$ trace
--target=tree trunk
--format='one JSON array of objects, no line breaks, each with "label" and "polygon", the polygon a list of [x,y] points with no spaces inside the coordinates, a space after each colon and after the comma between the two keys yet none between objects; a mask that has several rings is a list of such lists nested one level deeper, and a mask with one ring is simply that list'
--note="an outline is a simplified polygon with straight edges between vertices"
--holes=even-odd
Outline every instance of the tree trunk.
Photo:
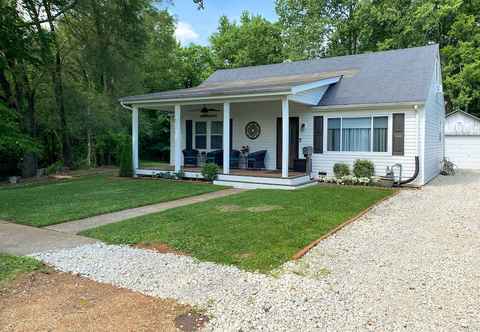
[{"label": "tree trunk", "polygon": [[43,3],[48,20],[48,22],[52,36],[52,40],[55,50],[55,62],[53,70],[51,71],[52,81],[54,88],[55,101],[60,120],[60,125],[62,144],[62,155],[65,166],[70,167],[72,166],[72,152],[69,132],[68,129],[65,109],[64,98],[63,80],[62,69],[62,65],[59,46],[55,30],[54,19],[52,15],[49,2],[44,0]]}]

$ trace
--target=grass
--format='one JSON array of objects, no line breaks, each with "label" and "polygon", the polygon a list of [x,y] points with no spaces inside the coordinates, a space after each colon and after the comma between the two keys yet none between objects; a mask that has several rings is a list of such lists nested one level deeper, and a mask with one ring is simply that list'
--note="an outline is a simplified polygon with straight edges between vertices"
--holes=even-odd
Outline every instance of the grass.
[{"label": "grass", "polygon": [[392,194],[392,190],[366,187],[326,186],[313,186],[305,189],[293,191],[271,190],[255,190],[194,205],[186,206],[85,231],[81,234],[110,243],[121,244],[154,243],[163,243],[179,251],[187,253],[199,259],[224,264],[234,265],[247,270],[269,271],[290,260],[294,253],[337,226],[381,199]]},{"label": "grass", "polygon": [[36,270],[42,267],[42,264],[38,261],[32,258],[28,257],[22,257],[5,254],[0,253],[0,285],[1,285],[16,278],[18,275]]},{"label": "grass", "polygon": [[0,219],[7,220],[21,224],[41,227],[110,212],[197,195],[222,189],[221,187],[206,183],[185,182],[154,179],[131,179],[114,177],[102,175],[79,178],[74,180],[60,181],[41,184],[22,185],[17,187],[10,187],[0,188]]},{"label": "grass", "polygon": [[140,163],[140,168],[148,168],[165,170],[169,169],[173,169],[173,167],[167,162],[158,161],[148,160],[141,160]]}]

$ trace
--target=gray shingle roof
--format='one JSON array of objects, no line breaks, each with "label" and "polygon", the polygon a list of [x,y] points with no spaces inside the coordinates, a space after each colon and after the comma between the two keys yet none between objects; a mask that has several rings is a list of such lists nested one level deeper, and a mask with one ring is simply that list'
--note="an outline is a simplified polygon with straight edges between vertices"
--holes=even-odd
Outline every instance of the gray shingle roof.
[{"label": "gray shingle roof", "polygon": [[189,89],[183,89],[122,98],[123,102],[173,99],[265,93],[284,92],[289,91],[293,86],[331,77],[342,75],[342,80],[329,88],[318,106],[385,103],[424,101],[427,96],[435,65],[435,59],[438,55],[438,44],[428,46],[356,55],[335,57],[293,62],[215,71],[207,80],[197,87]]}]

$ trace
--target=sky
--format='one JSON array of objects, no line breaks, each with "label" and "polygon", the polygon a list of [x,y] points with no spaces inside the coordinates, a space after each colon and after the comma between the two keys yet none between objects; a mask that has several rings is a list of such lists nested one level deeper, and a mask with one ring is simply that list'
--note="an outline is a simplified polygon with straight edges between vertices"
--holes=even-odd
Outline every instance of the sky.
[{"label": "sky", "polygon": [[275,21],[277,18],[275,11],[275,0],[205,0],[205,6],[204,10],[198,10],[192,0],[173,0],[173,4],[163,5],[177,18],[177,25],[175,34],[177,39],[184,45],[188,45],[190,43],[194,43],[202,45],[208,45],[208,38],[217,28],[219,19],[222,15],[226,15],[229,19],[233,19],[238,21],[243,11],[247,10],[254,14],[259,14],[271,21]]}]

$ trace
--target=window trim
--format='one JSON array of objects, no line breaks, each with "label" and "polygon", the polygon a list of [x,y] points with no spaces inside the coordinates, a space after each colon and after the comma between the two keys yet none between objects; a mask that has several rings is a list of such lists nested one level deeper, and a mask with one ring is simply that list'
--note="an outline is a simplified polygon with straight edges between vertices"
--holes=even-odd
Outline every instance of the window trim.
[{"label": "window trim", "polygon": [[[324,114],[324,154],[341,155],[353,155],[376,156],[392,156],[392,143],[391,139],[392,127],[392,113],[382,112],[376,113],[348,114],[337,113],[333,114]],[[343,139],[342,135],[343,125],[343,119],[347,118],[371,118],[371,132],[370,147],[370,151],[343,151]],[[387,152],[373,152],[373,118],[378,117],[387,117],[388,124],[387,133]],[[336,119],[341,118],[340,125],[340,151],[333,151],[328,149],[328,119]]]}]

